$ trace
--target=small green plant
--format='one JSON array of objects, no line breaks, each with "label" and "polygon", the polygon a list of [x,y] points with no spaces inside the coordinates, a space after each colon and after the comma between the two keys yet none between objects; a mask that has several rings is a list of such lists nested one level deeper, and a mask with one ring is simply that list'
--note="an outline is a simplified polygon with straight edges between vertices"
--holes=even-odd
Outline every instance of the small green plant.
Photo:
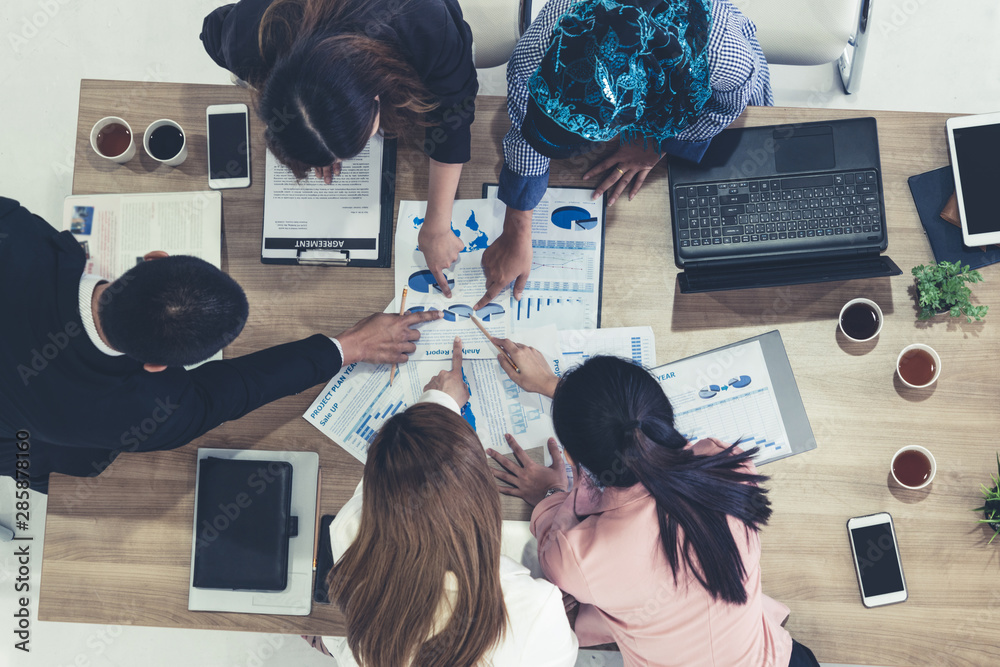
[{"label": "small green plant", "polygon": [[996,476],[991,475],[992,487],[988,487],[984,484],[981,484],[981,490],[984,496],[984,505],[971,511],[983,512],[984,516],[979,522],[989,524],[995,532],[991,538],[990,543],[1000,534],[1000,453],[997,456],[998,471]]},{"label": "small green plant", "polygon": [[916,280],[916,286],[919,304],[921,308],[919,319],[924,320],[931,318],[947,309],[952,317],[966,316],[968,322],[979,321],[986,315],[988,309],[986,305],[974,306],[970,303],[971,289],[965,284],[983,281],[982,274],[959,262],[942,261],[936,264],[920,265],[913,268],[912,273]]}]

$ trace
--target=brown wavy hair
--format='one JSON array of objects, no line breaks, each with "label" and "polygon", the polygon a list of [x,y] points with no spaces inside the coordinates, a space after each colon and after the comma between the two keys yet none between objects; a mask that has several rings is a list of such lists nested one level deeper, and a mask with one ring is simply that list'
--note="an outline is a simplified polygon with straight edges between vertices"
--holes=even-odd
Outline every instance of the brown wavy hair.
[{"label": "brown wavy hair", "polygon": [[[481,442],[466,421],[448,409],[434,404],[418,404],[388,420],[370,447],[363,477],[363,504],[358,536],[331,572],[329,583],[330,598],[337,600],[347,619],[347,641],[357,662],[365,667],[473,667],[506,632],[507,618],[500,582],[501,507]],[[453,599],[445,595],[445,578],[451,572],[458,587]]]},{"label": "brown wavy hair", "polygon": [[[258,114],[268,127],[264,135],[269,149],[301,179],[311,167],[321,167],[358,155],[367,143],[377,114],[380,127],[387,138],[398,136],[410,127],[430,125],[423,117],[438,105],[412,66],[405,60],[386,25],[391,13],[383,0],[276,0],[265,11],[259,29],[258,44],[265,66],[259,80],[250,82],[256,90],[255,103]],[[406,2],[392,8],[393,15],[406,10]]]}]

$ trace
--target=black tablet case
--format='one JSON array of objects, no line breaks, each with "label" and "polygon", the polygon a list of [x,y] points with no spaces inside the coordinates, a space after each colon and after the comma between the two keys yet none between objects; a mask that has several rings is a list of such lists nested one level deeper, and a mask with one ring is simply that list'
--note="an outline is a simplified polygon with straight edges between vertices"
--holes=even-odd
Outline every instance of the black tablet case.
[{"label": "black tablet case", "polygon": [[289,539],[294,533],[291,513],[292,465],[284,461],[239,460],[208,457],[200,461],[198,495],[196,501],[196,546],[194,560],[193,586],[199,588],[238,590],[283,591],[287,586]]}]

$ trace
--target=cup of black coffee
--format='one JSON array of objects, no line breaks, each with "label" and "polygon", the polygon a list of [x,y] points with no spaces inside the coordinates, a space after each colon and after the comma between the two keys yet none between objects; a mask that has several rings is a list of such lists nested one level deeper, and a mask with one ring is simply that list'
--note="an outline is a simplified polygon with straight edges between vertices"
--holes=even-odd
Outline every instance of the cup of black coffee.
[{"label": "cup of black coffee", "polygon": [[188,153],[185,133],[179,124],[169,119],[159,119],[150,124],[144,133],[143,142],[144,149],[152,158],[169,166],[178,166],[184,162]]},{"label": "cup of black coffee", "polygon": [[881,309],[874,301],[864,298],[856,298],[847,302],[840,311],[839,326],[844,335],[852,341],[861,342],[872,340],[880,333],[883,322],[883,315]]},{"label": "cup of black coffee", "polygon": [[105,117],[96,122],[90,134],[90,142],[93,150],[101,157],[119,163],[125,163],[135,155],[136,149],[131,128],[126,121],[118,117]]}]

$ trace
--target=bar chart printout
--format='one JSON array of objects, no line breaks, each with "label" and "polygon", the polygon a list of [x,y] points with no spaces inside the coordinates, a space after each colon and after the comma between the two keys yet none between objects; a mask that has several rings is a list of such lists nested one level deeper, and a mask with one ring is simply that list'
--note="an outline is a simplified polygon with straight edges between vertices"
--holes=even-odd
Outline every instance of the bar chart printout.
[{"label": "bar chart printout", "polygon": [[753,340],[747,343],[665,365],[654,369],[657,378],[671,402],[674,410],[676,428],[691,441],[712,437],[727,443],[740,442],[740,447],[745,450],[755,446],[760,449],[754,459],[757,464],[789,453],[789,442],[759,341]]}]

